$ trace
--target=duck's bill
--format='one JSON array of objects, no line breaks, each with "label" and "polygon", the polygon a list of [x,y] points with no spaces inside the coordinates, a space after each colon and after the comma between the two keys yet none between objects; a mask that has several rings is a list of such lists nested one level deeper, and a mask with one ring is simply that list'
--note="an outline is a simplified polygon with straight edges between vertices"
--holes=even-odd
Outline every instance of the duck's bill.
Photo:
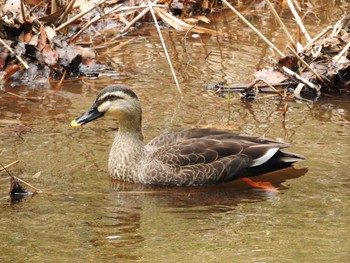
[{"label": "duck's bill", "polygon": [[72,121],[71,121],[70,125],[73,127],[78,127],[89,122],[99,118],[103,116],[104,114],[98,111],[96,106],[94,105],[90,110],[80,117]]}]

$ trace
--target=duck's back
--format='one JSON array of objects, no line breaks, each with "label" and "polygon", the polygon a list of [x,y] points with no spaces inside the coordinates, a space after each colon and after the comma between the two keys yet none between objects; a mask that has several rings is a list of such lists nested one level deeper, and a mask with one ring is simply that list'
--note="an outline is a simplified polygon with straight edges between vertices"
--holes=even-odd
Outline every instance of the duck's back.
[{"label": "duck's back", "polygon": [[301,156],[289,153],[285,153],[279,150],[289,146],[286,144],[277,142],[272,140],[241,135],[225,131],[210,129],[196,129],[187,129],[175,132],[163,134],[150,141],[146,146],[150,162],[146,169],[146,175],[150,181],[147,183],[170,185],[195,185],[226,182],[244,177],[253,176],[291,166],[296,161],[303,159]]}]

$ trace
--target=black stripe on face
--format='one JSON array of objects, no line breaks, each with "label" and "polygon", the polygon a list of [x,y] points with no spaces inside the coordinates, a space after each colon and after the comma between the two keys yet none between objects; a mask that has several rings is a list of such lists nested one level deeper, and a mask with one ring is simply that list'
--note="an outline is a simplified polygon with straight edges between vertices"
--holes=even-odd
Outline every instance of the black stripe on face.
[{"label": "black stripe on face", "polygon": [[102,104],[107,101],[114,101],[120,99],[125,99],[119,96],[113,95],[112,94],[110,95],[105,96],[102,100],[98,98],[95,103],[96,107],[98,107]]}]

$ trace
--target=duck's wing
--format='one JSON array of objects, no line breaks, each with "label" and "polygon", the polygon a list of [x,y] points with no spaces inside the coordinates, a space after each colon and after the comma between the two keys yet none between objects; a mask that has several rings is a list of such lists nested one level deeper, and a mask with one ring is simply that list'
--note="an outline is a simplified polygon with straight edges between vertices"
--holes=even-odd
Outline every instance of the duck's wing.
[{"label": "duck's wing", "polygon": [[150,147],[156,147],[154,148],[172,145],[181,143],[181,142],[189,139],[209,137],[212,136],[226,136],[224,135],[230,136],[237,135],[233,133],[226,131],[207,128],[191,128],[187,129],[184,129],[173,132],[171,132],[165,133],[155,138],[149,142],[147,146]]},{"label": "duck's wing", "polygon": [[244,141],[247,143],[270,144],[280,144],[281,148],[288,147],[288,144],[278,142],[270,139],[258,137],[253,137],[236,133],[229,131],[221,130],[206,128],[187,128],[189,129],[184,129],[172,132],[165,133],[156,137],[150,141],[147,145],[149,147],[155,147],[155,148],[172,145],[178,144],[189,139],[208,138],[220,140],[225,139]]},{"label": "duck's wing", "polygon": [[[188,136],[191,138],[178,137],[178,140],[169,140],[164,144],[158,147],[154,142],[146,147],[151,151],[149,156],[152,160],[173,170],[172,178],[166,179],[168,185],[170,183],[178,185],[187,185],[213,183],[227,182],[244,176],[244,171],[253,167],[259,167],[270,160],[281,148],[286,147],[286,145],[277,143],[269,140],[263,141],[262,139],[252,138],[226,132],[213,131],[217,132],[215,133],[200,137],[196,136]],[[203,131],[198,130],[197,134],[203,134]]]}]

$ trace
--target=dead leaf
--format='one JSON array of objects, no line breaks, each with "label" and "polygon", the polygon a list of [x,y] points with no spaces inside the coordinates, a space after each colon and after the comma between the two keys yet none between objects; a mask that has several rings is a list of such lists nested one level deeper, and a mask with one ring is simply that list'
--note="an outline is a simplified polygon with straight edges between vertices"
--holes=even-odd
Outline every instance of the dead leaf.
[{"label": "dead leaf", "polygon": [[34,179],[36,179],[40,177],[41,175],[41,171],[40,171],[36,173],[31,177]]},{"label": "dead leaf", "polygon": [[281,83],[282,82],[287,79],[289,78],[285,76],[285,75],[278,71],[275,71],[271,69],[264,69],[254,73],[254,77],[258,79],[262,79],[267,82],[273,84]]}]

